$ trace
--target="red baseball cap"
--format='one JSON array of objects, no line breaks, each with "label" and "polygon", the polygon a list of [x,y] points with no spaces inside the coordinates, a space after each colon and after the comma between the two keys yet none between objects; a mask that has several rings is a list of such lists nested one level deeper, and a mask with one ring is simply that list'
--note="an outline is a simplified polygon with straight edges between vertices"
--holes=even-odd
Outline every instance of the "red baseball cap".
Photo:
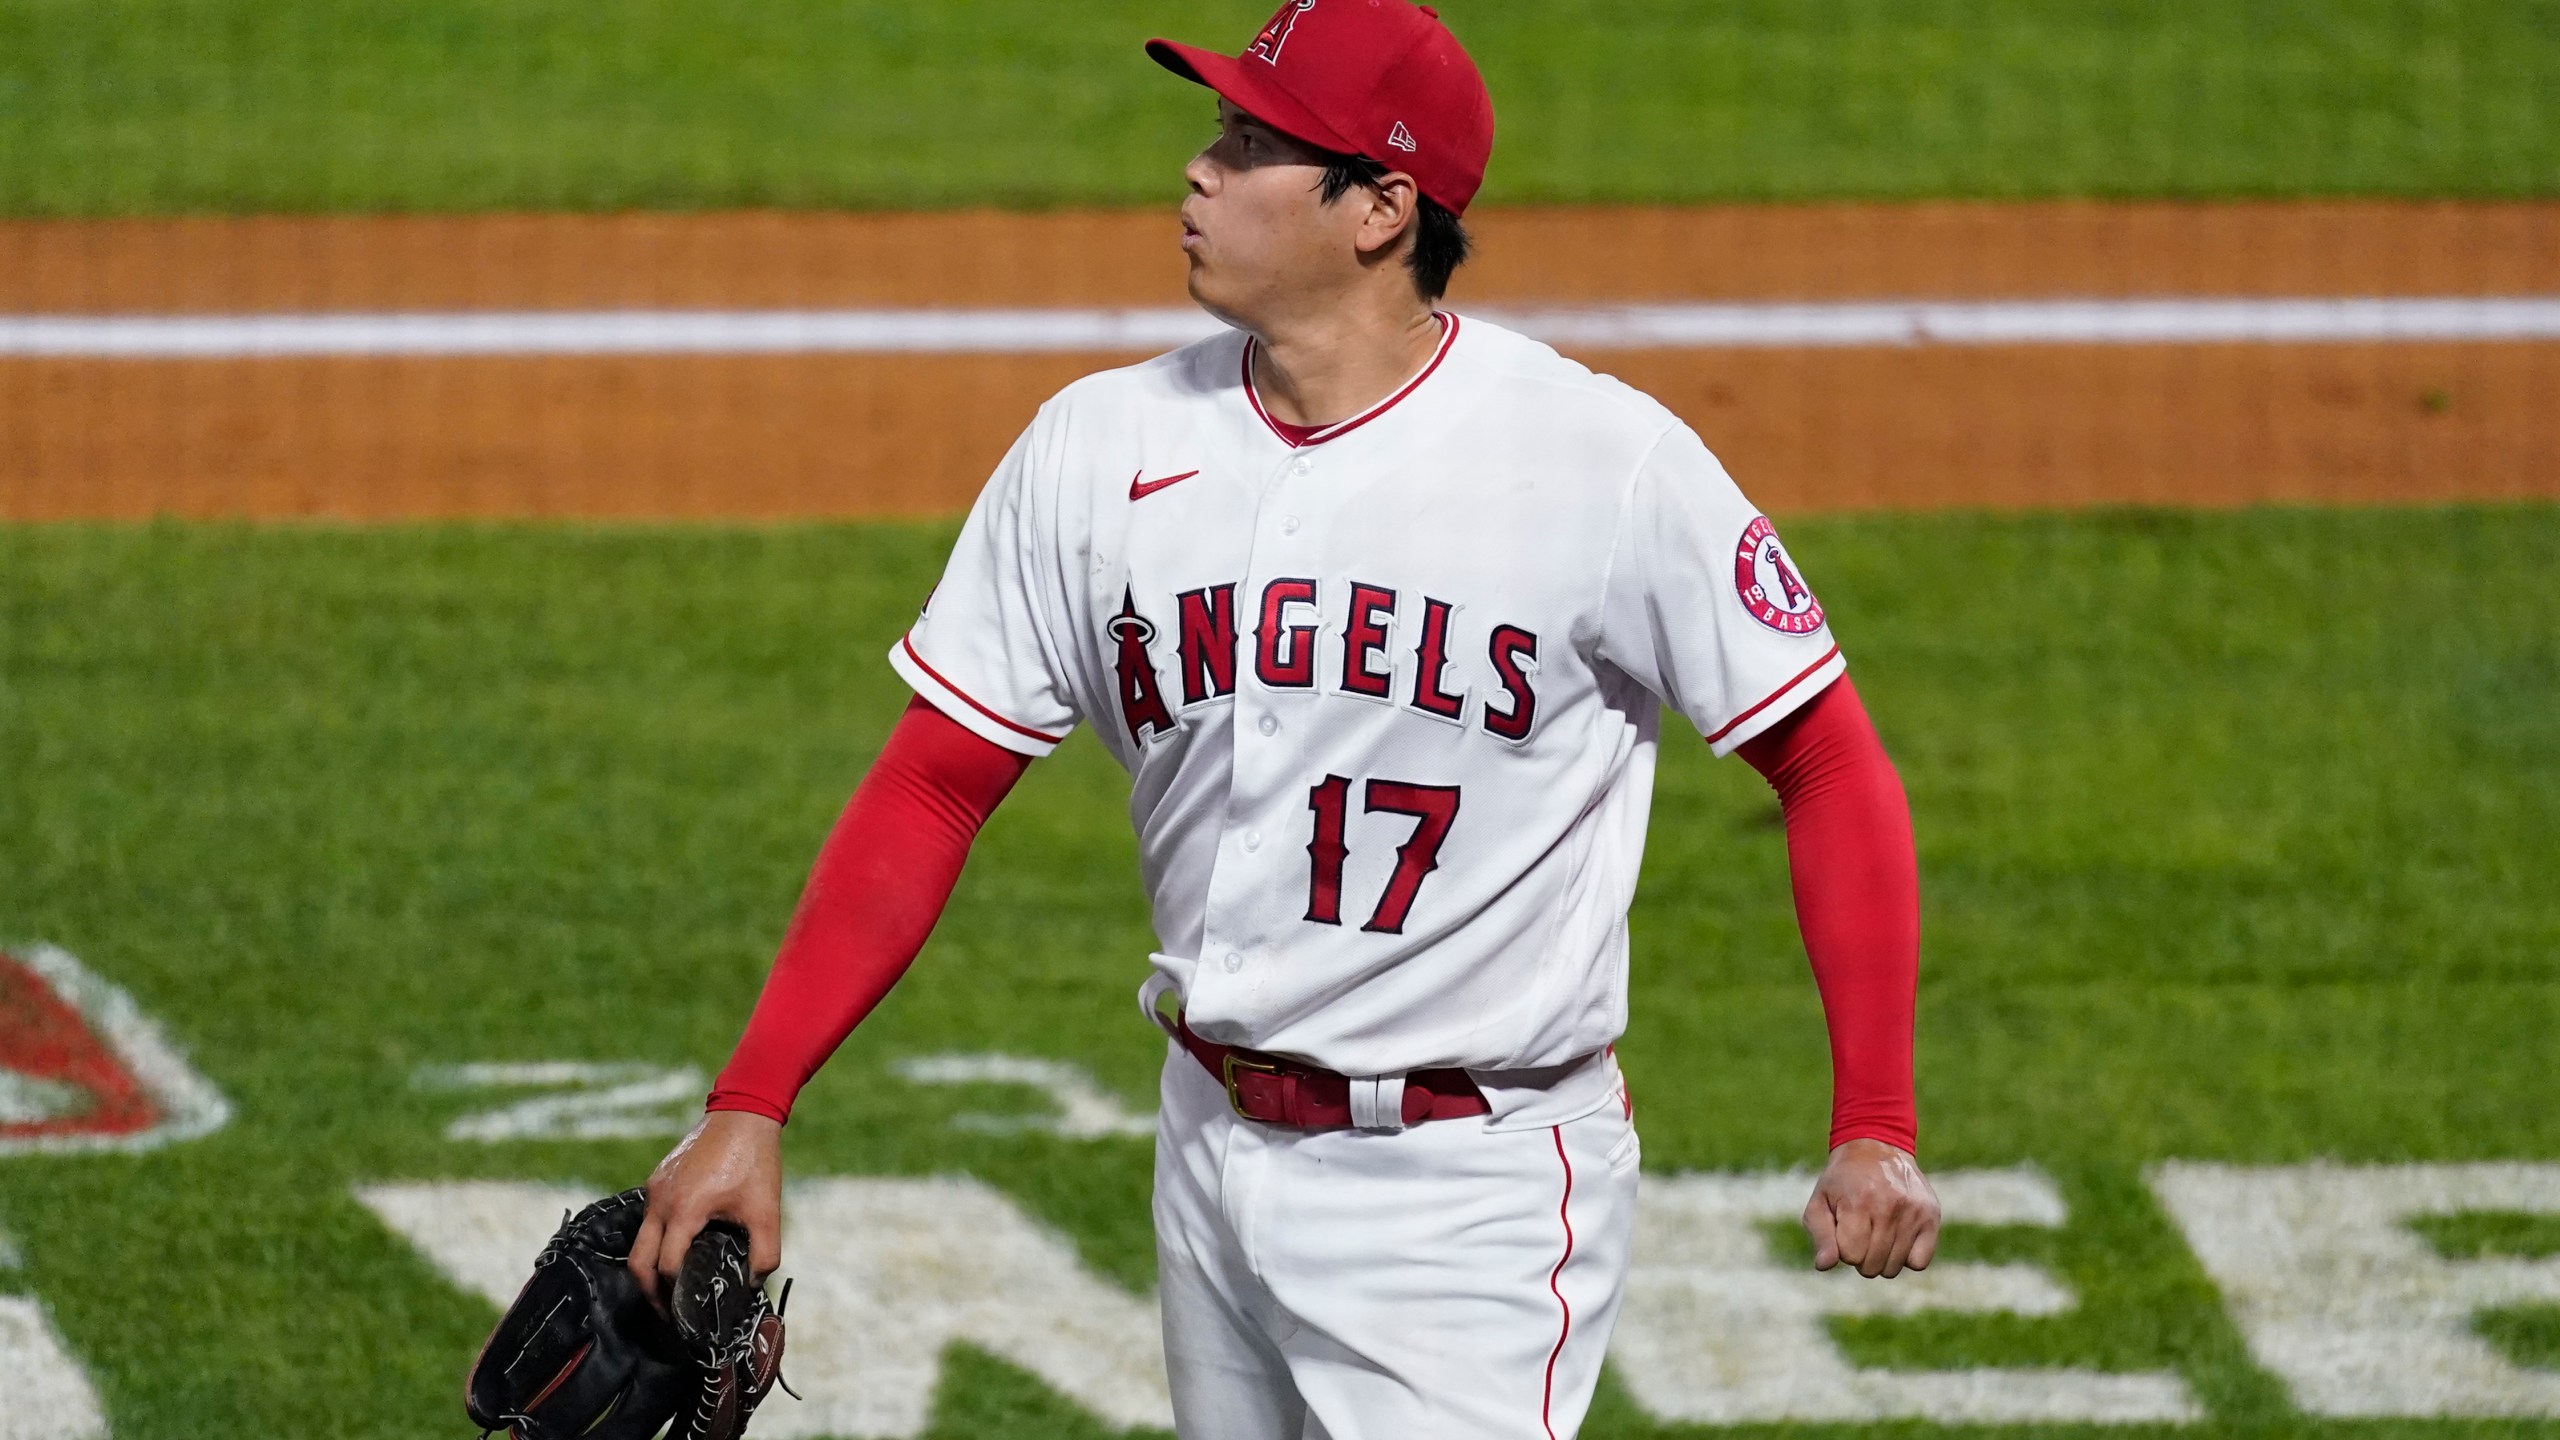
[{"label": "red baseball cap", "polygon": [[1479,188],[1492,145],[1494,122],[1490,98],[1476,67],[1433,9],[1400,0],[1287,0],[1241,55],[1234,57],[1161,39],[1147,41],[1147,54],[1171,71],[1210,88],[1265,123],[1309,144],[1370,159],[1411,174],[1423,195],[1460,214]]}]

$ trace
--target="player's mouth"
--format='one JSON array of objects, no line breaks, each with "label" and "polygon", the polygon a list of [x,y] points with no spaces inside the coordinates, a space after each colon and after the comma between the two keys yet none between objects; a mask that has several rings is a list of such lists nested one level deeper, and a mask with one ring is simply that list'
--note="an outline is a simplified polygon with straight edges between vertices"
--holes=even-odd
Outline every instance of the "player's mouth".
[{"label": "player's mouth", "polygon": [[1204,238],[1197,227],[1186,218],[1182,221],[1182,231],[1181,246],[1187,252],[1195,251]]}]

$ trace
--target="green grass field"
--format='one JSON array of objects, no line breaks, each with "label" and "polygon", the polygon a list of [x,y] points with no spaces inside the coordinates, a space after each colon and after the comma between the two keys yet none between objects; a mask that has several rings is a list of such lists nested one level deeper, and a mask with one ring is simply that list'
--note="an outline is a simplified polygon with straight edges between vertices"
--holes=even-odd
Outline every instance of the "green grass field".
[{"label": "green grass field", "polygon": [[[663,1140],[455,1143],[440,1133],[466,1100],[410,1088],[421,1063],[578,1058],[718,1064],[736,1034],[815,845],[903,700],[881,657],[937,571],[949,528],[335,530],[171,526],[0,529],[0,938],[55,941],[131,990],[238,1106],[227,1130],[153,1154],[0,1159],[0,1223],[25,1255],[0,1292],[40,1296],[127,1440],[461,1435],[456,1379],[495,1312],[450,1286],[349,1196],[358,1181],[453,1176],[634,1184]],[[2560,1158],[2551,1038],[2560,1025],[2560,509],[2523,509],[1833,519],[1790,526],[1911,791],[1922,848],[1928,935],[1919,1057],[1926,1159],[1935,1167],[2041,1165],[2073,1206],[2061,1230],[1955,1229],[1947,1254],[2043,1261],[2081,1296],[2069,1315],[1835,1321],[1861,1363],[1906,1366],[2070,1364],[2183,1372],[2214,1423],[2193,1435],[2560,1435],[2552,1422],[2314,1422],[2294,1412],[2140,1178],[2158,1162]],[[957,1048],[1073,1060],[1143,1110],[1161,1047],[1129,1011],[1149,943],[1115,766],[1085,737],[1035,769],[986,834],[949,916],[914,973],[811,1088],[786,1138],[795,1175],[973,1174],[1072,1240],[1090,1269],[1139,1291],[1152,1282],[1146,1142],[955,1132],[948,1119],[1009,1095],[914,1087],[888,1070],[897,1057]],[[1817,1006],[1792,929],[1775,807],[1756,776],[1667,738],[1636,933],[1635,1023],[1624,1047],[1653,1175],[1818,1161],[1828,1082]],[[1105,1433],[1021,1372],[966,1350],[946,1369],[933,1435],[1032,1439]],[[2550,1222],[2495,1215],[2434,1223],[2426,1236],[2448,1255],[2551,1254]],[[2478,1322],[2517,1361],[2560,1366],[2560,1311],[2520,1307]],[[1654,1426],[1612,1378],[1587,1435],[1708,1434]]]},{"label": "green grass field", "polygon": [[[1137,41],[1161,33],[1239,49],[1269,11],[1264,0],[886,3],[882,0],[435,0],[0,0],[0,216],[191,212],[1151,204],[1178,188],[1177,165],[1211,130],[1207,98],[1144,61]],[[1448,18],[1485,67],[1502,120],[1486,199],[1497,202],[2067,195],[2295,195],[2545,196],[2560,193],[2560,0],[1749,0],[1706,8],[1683,0],[1450,1]]]}]

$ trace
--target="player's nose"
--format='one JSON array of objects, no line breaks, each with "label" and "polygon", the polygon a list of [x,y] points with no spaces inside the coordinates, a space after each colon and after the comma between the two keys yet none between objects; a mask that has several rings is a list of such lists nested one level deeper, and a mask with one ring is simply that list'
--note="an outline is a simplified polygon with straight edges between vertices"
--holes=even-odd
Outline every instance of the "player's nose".
[{"label": "player's nose", "polygon": [[1183,173],[1189,189],[1195,194],[1207,194],[1216,176],[1216,167],[1210,155],[1210,149],[1205,148],[1193,156],[1185,165]]}]

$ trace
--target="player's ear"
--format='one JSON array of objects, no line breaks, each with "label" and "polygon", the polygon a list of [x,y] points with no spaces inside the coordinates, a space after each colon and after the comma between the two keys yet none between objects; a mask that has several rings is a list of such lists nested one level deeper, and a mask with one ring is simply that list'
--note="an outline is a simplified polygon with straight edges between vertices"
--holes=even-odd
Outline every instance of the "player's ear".
[{"label": "player's ear", "polygon": [[1368,201],[1356,242],[1362,255],[1372,255],[1394,244],[1399,237],[1418,224],[1420,194],[1411,176],[1401,171],[1390,171],[1370,185],[1362,187]]}]

